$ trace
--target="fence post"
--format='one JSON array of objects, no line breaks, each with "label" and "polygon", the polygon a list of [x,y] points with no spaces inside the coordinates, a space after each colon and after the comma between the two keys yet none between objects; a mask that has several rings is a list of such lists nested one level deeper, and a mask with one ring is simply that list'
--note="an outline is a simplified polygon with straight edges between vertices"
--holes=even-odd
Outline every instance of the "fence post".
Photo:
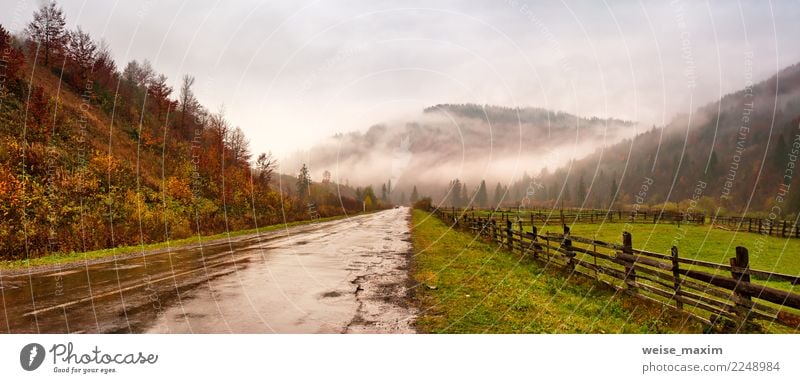
[{"label": "fence post", "polygon": [[509,252],[513,252],[513,240],[512,229],[512,225],[511,221],[507,218],[506,225],[507,246]]},{"label": "fence post", "polygon": [[781,238],[786,237],[786,220],[783,220],[782,227]]},{"label": "fence post", "polygon": [[751,305],[751,298],[749,294],[739,291],[739,283],[743,282],[750,283],[749,264],[749,253],[747,248],[737,245],[735,257],[730,259],[730,264],[732,267],[731,273],[733,278],[737,280],[737,284],[734,289],[735,312],[741,321],[739,325],[743,325],[747,318]]},{"label": "fence post", "polygon": [[625,272],[625,280],[624,280],[628,290],[635,293],[636,285],[636,276],[634,266],[634,257],[632,243],[632,237],[630,233],[624,230],[623,234],[623,253],[626,255],[623,257]]},{"label": "fence post", "polygon": [[492,240],[493,244],[497,242],[497,230],[496,221],[495,219],[491,219],[490,224],[490,228]]},{"label": "fence post", "polygon": [[565,254],[568,258],[568,262],[567,266],[572,270],[576,269],[575,268],[575,261],[574,263],[575,252],[572,251],[572,240],[569,238],[570,234],[570,227],[566,225],[563,225],[564,237],[562,241],[562,246],[565,250]]},{"label": "fence post", "polygon": [[538,233],[537,229],[535,225],[532,225],[532,228],[530,234],[532,235],[531,244],[531,248],[533,252],[533,255],[536,256],[537,254],[537,248],[536,243],[538,240]]},{"label": "fence post", "polygon": [[681,294],[681,280],[679,270],[679,259],[678,249],[676,246],[672,246],[671,251],[672,264],[672,268],[674,283],[676,306],[681,311],[683,307],[683,302],[678,299]]}]

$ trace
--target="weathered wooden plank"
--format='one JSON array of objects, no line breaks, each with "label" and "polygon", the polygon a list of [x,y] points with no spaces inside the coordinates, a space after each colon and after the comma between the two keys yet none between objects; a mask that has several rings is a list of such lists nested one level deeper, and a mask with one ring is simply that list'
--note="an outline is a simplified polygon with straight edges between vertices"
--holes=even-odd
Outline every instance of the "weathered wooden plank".
[{"label": "weathered wooden plank", "polygon": [[753,297],[794,308],[800,309],[800,295],[786,291],[741,281],[741,282],[731,278],[699,271],[691,270],[678,270],[682,275],[733,291],[738,291],[746,293]]},{"label": "weathered wooden plank", "polygon": [[725,301],[722,301],[705,296],[689,291],[681,291],[679,295],[693,299],[702,302],[709,304],[732,313],[734,305]]},{"label": "weathered wooden plank", "polygon": [[615,250],[621,250],[623,246],[619,245],[610,243],[598,240],[581,237],[573,236],[569,236],[573,241],[588,244],[607,248]]},{"label": "weathered wooden plank", "polygon": [[671,264],[664,263],[648,258],[626,253],[617,253],[616,257],[624,261],[634,263],[641,263],[650,266],[665,270],[671,271],[673,268]]},{"label": "weathered wooden plank", "polygon": [[737,318],[733,314],[726,311],[692,299],[682,295],[678,295],[674,298],[680,301],[685,304],[701,309],[705,311],[713,313],[727,318],[735,320]]},{"label": "weathered wooden plank", "polygon": [[620,281],[624,281],[625,277],[624,272],[605,267],[600,265],[596,265],[590,262],[583,260],[575,259],[576,264],[585,268],[619,279]]}]

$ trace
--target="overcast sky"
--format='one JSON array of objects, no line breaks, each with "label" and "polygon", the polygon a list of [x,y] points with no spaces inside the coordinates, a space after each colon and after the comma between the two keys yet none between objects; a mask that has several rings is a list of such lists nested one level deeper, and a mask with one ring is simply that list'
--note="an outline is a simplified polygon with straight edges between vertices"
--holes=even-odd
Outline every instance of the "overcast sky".
[{"label": "overcast sky", "polygon": [[[149,59],[158,71],[167,75],[176,89],[179,78],[188,72],[198,78],[196,91],[202,103],[215,111],[223,103],[229,120],[247,133],[254,152],[271,150],[280,155],[311,146],[311,142],[334,133],[365,129],[377,122],[411,120],[424,107],[440,103],[472,103],[514,106],[536,106],[588,116],[615,117],[656,125],[743,87],[751,73],[755,81],[765,79],[781,68],[800,61],[800,1],[612,1],[422,1],[161,1],[61,0],[70,27],[77,25],[109,43],[120,67],[132,59]],[[10,29],[20,31],[40,1],[1,0],[0,23]]]}]

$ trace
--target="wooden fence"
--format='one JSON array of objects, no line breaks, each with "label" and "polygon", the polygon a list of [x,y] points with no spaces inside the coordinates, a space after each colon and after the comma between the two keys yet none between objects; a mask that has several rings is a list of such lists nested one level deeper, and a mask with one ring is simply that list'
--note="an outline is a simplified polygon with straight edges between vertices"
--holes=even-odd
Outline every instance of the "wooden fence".
[{"label": "wooden fence", "polygon": [[460,210],[470,214],[473,218],[490,216],[503,221],[509,219],[516,222],[521,221],[529,225],[567,224],[578,223],[599,223],[603,222],[610,223],[620,222],[631,223],[670,223],[679,224],[683,223],[704,224],[706,220],[704,214],[688,214],[670,211],[644,211],[602,210],[587,209],[581,210],[554,210],[550,211],[536,210],[528,210],[520,211],[508,209],[488,210],[462,209],[447,207],[441,207],[437,209],[451,212],[451,214],[457,214]]},{"label": "wooden fence", "polygon": [[763,218],[745,217],[739,217],[734,216],[730,217],[718,217],[712,218],[712,224],[725,227],[732,230],[742,231],[785,238],[800,238],[800,228],[795,221],[779,220],[775,220]]},{"label": "wooden fence", "polygon": [[[621,245],[572,235],[568,225],[563,225],[563,233],[539,233],[535,224],[529,232],[525,232],[521,223],[508,220],[499,225],[495,219],[454,213],[434,208],[434,214],[454,227],[468,230],[505,247],[508,251],[521,253],[597,280],[619,290],[684,311],[709,324],[719,321],[717,317],[730,319],[738,332],[747,321],[764,320],[785,325],[796,330],[800,329],[800,295],[791,291],[793,285],[800,285],[800,277],[749,268],[748,250],[744,247],[737,247],[735,256],[728,265],[680,257],[678,248],[673,246],[669,255],[635,249],[630,232],[623,232]],[[754,283],[753,280],[775,282],[772,287]]]},{"label": "wooden fence", "polygon": [[460,209],[449,207],[439,207],[438,209],[456,214],[460,211],[476,218],[482,216],[489,216],[502,221],[511,220],[515,222],[520,221],[527,225],[535,225],[544,226],[552,224],[597,223],[608,223],[623,222],[627,223],[694,224],[702,225],[709,224],[730,230],[747,232],[784,238],[800,238],[800,226],[795,221],[785,220],[775,220],[764,218],[733,216],[709,216],[699,213],[688,213],[676,211],[644,210],[632,211],[618,210],[574,209],[545,211],[547,210],[524,210],[502,209],[492,210]]}]

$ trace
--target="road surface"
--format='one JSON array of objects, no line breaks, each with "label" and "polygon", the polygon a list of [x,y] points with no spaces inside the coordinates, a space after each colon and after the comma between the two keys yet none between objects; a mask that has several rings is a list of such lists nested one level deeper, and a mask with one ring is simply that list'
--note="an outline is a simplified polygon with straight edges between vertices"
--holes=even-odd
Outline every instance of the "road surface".
[{"label": "road surface", "polygon": [[411,249],[407,207],[339,220],[294,227],[259,235],[250,235],[198,245],[64,267],[49,267],[20,272],[0,271],[0,332],[23,333],[361,333],[413,333],[414,310],[409,300],[408,265]]}]

